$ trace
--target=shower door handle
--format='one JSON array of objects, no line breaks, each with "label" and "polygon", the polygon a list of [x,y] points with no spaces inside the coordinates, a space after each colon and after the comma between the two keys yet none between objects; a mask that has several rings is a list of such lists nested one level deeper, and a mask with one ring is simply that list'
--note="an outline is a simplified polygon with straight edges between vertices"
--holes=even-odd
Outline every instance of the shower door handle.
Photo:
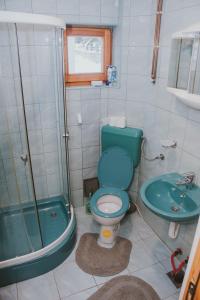
[{"label": "shower door handle", "polygon": [[24,163],[26,165],[28,158],[27,154],[22,154],[20,157],[21,159]]},{"label": "shower door handle", "polygon": [[69,138],[69,132],[67,132],[61,136],[64,138]]}]

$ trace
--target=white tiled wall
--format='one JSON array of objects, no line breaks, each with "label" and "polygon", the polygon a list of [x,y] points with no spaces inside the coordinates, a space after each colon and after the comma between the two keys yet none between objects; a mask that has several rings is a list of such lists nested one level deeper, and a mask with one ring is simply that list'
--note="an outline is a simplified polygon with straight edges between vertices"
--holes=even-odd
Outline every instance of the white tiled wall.
[{"label": "white tiled wall", "polygon": [[[99,157],[99,128],[101,113],[100,109],[101,107],[101,93],[100,89],[90,89],[85,88],[81,89],[71,89],[67,90],[68,108],[69,115],[68,119],[70,138],[69,137],[70,160],[72,197],[74,204],[78,206],[83,205],[83,191],[82,182],[83,178],[87,178],[92,177],[88,174],[96,175],[96,170],[97,164]],[[82,117],[82,125],[78,125],[77,115],[79,112]]]}]

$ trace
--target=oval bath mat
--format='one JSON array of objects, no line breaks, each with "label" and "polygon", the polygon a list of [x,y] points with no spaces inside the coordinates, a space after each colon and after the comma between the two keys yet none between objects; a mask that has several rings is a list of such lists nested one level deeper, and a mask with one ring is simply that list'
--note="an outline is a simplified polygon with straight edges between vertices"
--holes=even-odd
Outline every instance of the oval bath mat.
[{"label": "oval bath mat", "polygon": [[124,275],[126,276],[119,276],[112,279],[105,284],[100,289],[87,299],[88,300],[160,300],[160,298],[151,286],[147,283],[141,279],[133,276],[128,276]]},{"label": "oval bath mat", "polygon": [[111,276],[119,273],[123,271],[127,266],[129,262],[130,253],[132,248],[132,243],[128,240],[121,237],[117,237],[116,243],[114,247],[110,249],[100,247],[97,243],[98,234],[90,233],[84,233],[80,239],[78,247],[76,251],[76,262],[81,269],[87,273],[98,276]]}]

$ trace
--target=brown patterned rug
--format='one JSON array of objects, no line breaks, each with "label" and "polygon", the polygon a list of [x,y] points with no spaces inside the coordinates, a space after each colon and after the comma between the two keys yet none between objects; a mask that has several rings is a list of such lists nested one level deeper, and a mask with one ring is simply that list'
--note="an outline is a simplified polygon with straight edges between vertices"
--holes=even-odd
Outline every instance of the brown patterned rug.
[{"label": "brown patterned rug", "polygon": [[87,273],[98,276],[111,276],[117,274],[121,272],[128,266],[130,254],[132,247],[132,243],[128,240],[121,237],[117,237],[116,243],[114,247],[110,249],[100,247],[97,243],[98,234],[90,233],[84,233],[80,239],[78,247],[76,251],[76,262],[81,269]]},{"label": "brown patterned rug", "polygon": [[112,279],[105,284],[100,289],[87,299],[88,300],[160,300],[160,298],[151,286],[147,283],[141,279],[133,276],[119,276]]}]

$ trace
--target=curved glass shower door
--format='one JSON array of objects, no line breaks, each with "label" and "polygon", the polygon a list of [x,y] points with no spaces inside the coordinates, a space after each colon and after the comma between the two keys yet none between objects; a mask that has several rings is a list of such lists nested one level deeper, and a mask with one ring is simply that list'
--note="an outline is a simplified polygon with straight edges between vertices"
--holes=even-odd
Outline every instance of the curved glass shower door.
[{"label": "curved glass shower door", "polygon": [[32,24],[0,24],[0,262],[36,251],[48,245],[60,237],[66,229],[70,220],[69,190],[68,181],[68,149],[66,110],[63,76],[63,29],[46,25]]},{"label": "curved glass shower door", "polygon": [[19,61],[15,25],[11,24],[0,24],[0,261],[6,260],[32,252],[41,248],[42,243],[34,192],[28,152],[27,136],[25,127],[26,123],[23,107],[23,96],[20,84]]},{"label": "curved glass shower door", "polygon": [[[0,287],[40,275],[51,270],[66,259],[73,249],[76,239],[76,222],[73,208],[70,204],[69,197],[68,135],[67,128],[63,62],[63,33],[65,26],[63,21],[55,17],[4,11],[0,11],[0,145]],[[9,24],[1,22],[10,22]]]}]

